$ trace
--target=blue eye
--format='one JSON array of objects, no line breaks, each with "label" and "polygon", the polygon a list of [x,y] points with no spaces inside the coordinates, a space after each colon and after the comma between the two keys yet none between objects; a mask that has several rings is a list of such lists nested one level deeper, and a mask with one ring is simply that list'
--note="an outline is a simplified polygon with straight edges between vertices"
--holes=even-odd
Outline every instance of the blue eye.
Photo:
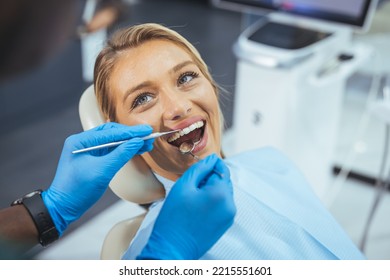
[{"label": "blue eye", "polygon": [[182,85],[187,83],[191,81],[195,78],[199,76],[199,74],[194,72],[187,72],[181,75],[180,76],[178,80],[178,85]]},{"label": "blue eye", "polygon": [[152,97],[150,93],[142,93],[136,97],[131,107],[133,109],[139,106],[144,105],[152,100]]}]

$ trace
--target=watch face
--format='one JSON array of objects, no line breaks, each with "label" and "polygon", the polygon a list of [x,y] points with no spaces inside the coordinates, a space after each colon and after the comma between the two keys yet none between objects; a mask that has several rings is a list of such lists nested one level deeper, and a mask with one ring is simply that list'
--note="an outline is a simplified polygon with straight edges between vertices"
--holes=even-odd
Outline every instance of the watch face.
[{"label": "watch face", "polygon": [[31,192],[25,195],[24,198],[29,198],[37,194],[41,194],[41,191],[40,190],[36,190],[36,191]]},{"label": "watch face", "polygon": [[11,203],[11,206],[19,205],[22,204],[22,198],[18,198],[20,199],[17,199]]},{"label": "watch face", "polygon": [[36,190],[34,191],[29,193],[25,195],[21,198],[16,199],[16,200],[11,203],[11,206],[18,205],[22,204],[23,203],[23,199],[28,198],[30,198],[34,196],[35,195],[40,195],[42,192],[42,190]]}]

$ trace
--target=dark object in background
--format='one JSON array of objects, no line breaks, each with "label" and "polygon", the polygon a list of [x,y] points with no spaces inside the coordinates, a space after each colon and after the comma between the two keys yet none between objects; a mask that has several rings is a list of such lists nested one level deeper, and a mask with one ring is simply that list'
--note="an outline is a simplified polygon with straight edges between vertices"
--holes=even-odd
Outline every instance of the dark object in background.
[{"label": "dark object in background", "polygon": [[8,79],[16,74],[20,74],[36,67],[63,47],[74,32],[78,20],[80,16],[80,2],[75,0],[1,0],[0,5],[0,81]]}]

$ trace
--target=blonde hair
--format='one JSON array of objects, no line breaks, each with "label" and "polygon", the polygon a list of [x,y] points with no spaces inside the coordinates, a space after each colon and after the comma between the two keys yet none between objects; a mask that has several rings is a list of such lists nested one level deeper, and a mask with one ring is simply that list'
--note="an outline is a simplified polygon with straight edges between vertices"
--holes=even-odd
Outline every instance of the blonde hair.
[{"label": "blonde hair", "polygon": [[[199,68],[202,73],[211,84],[216,95],[219,96],[219,87],[213,79],[205,63],[196,48],[182,36],[178,33],[168,28],[158,24],[150,23],[145,24],[135,25],[128,28],[122,29],[114,33],[110,40],[108,40],[107,44],[97,57],[94,70],[94,87],[96,96],[104,117],[112,121],[116,121],[116,112],[114,104],[110,98],[109,80],[117,59],[120,53],[128,49],[137,47],[146,42],[153,40],[166,40],[178,45],[187,51]],[[221,124],[223,124],[223,116],[219,107],[221,119]]]}]

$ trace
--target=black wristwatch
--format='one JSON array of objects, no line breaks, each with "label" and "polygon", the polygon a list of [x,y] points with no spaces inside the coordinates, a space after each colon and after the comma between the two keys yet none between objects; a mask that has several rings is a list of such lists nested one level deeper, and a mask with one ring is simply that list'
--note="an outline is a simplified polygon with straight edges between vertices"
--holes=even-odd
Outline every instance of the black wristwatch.
[{"label": "black wristwatch", "polygon": [[55,241],[59,238],[59,234],[49,213],[45,205],[41,196],[42,190],[37,190],[27,194],[11,203],[11,206],[19,205],[23,205],[27,210],[32,218],[36,227],[38,231],[39,237],[39,243],[45,247]]}]

